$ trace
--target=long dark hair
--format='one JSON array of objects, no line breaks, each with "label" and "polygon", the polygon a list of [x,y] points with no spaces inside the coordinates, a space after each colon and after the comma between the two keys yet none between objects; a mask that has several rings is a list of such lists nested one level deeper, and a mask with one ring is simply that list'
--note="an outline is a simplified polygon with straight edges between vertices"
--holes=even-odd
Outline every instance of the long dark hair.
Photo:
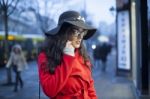
[{"label": "long dark hair", "polygon": [[[47,59],[48,60],[47,63],[46,68],[44,68],[45,70],[51,72],[49,73],[54,74],[55,72],[56,67],[61,64],[63,54],[63,50],[66,45],[66,43],[68,39],[72,34],[71,35],[71,31],[74,26],[70,25],[72,26],[67,26],[62,28],[61,31],[62,32],[64,33],[58,33],[58,35],[51,36],[47,36],[41,50],[42,51],[46,53]],[[87,56],[87,52],[83,43],[83,42],[82,40],[80,48],[77,50],[79,50],[79,54],[83,57],[84,63],[90,70],[90,66],[88,66],[87,61],[90,61],[90,59],[88,55]],[[69,28],[66,28],[67,27]]]}]

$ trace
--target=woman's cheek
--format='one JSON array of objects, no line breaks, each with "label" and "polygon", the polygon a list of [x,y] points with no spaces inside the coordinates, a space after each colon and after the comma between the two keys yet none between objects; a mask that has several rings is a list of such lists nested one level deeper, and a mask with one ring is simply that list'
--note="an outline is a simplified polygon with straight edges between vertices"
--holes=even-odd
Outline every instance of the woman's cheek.
[{"label": "woman's cheek", "polygon": [[79,48],[80,46],[80,44],[75,42],[72,42],[73,47],[75,48]]}]

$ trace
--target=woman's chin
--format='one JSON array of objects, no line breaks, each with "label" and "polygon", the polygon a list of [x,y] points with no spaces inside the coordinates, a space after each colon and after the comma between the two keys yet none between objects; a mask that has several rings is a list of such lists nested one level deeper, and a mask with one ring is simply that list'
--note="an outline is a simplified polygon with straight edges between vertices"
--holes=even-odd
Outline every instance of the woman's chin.
[{"label": "woman's chin", "polygon": [[80,45],[76,45],[73,47],[78,48],[80,47]]}]

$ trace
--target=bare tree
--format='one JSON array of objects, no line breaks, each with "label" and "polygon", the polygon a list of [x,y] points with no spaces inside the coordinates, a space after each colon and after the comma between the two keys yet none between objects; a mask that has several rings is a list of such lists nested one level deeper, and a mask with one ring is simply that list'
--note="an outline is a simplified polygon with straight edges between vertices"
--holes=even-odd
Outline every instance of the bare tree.
[{"label": "bare tree", "polygon": [[[8,57],[8,20],[9,16],[13,13],[16,8],[18,3],[20,0],[0,0],[0,5],[1,13],[0,14],[1,14],[3,18],[4,24],[5,38],[4,45],[5,51],[4,49],[5,53],[4,51],[5,55],[4,56],[7,61]],[[10,68],[9,70],[8,68],[7,75],[7,83],[10,84],[12,83],[11,74]]]},{"label": "bare tree", "polygon": [[43,8],[43,15],[40,14],[40,9],[39,4],[41,3],[37,2],[38,4],[38,6],[36,10],[36,15],[38,22],[40,28],[43,33],[45,33],[46,32],[48,28],[52,27],[54,25],[54,21],[52,17],[55,16],[53,15],[57,13],[58,12],[53,13],[55,12],[49,12],[52,11],[54,9],[54,5],[58,3],[58,2],[55,1],[43,0],[44,7]]},{"label": "bare tree", "polygon": [[[37,28],[40,32],[45,33],[49,27],[52,27],[50,26],[55,25],[55,23],[53,19],[54,14],[56,14],[56,11],[55,13],[50,11],[53,9],[54,9],[53,6],[57,3],[59,3],[55,1],[45,0],[40,1],[36,0],[27,0],[23,2],[25,6],[23,9],[21,5],[21,9],[23,10],[20,11],[18,16],[20,16],[24,14],[28,14],[30,11],[30,15],[32,12],[35,16],[36,24],[35,22],[34,28]],[[32,18],[29,14],[27,18],[31,20]],[[41,1],[43,5],[41,8]],[[42,13],[41,15],[41,11],[42,9]],[[51,10],[49,10],[50,8]]]}]

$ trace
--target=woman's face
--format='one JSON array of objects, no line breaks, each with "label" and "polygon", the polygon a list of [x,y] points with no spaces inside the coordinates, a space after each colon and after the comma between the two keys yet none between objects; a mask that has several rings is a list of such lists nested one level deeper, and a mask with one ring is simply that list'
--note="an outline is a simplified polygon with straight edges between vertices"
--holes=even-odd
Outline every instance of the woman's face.
[{"label": "woman's face", "polygon": [[72,31],[73,32],[70,38],[71,43],[72,41],[72,46],[75,48],[79,48],[81,44],[83,37],[86,35],[87,31],[81,28],[76,29],[78,28],[73,28]]}]

